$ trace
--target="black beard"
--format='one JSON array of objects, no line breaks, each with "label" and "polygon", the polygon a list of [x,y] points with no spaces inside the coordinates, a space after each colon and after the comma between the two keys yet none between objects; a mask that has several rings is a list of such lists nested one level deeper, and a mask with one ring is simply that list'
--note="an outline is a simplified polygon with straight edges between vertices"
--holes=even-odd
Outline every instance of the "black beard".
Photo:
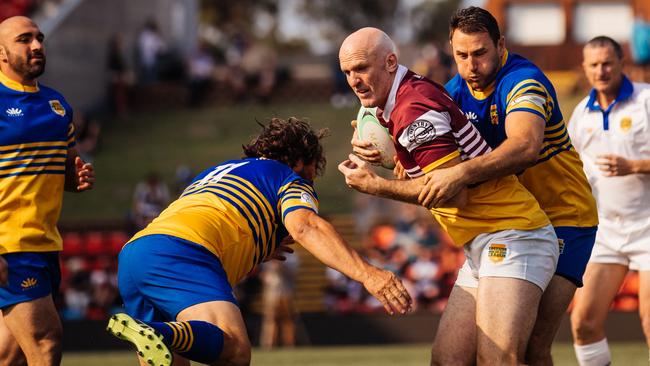
[{"label": "black beard", "polygon": [[28,80],[34,80],[43,74],[45,70],[45,66],[46,62],[44,55],[41,64],[35,65],[30,64],[29,60],[25,61],[21,59],[17,58],[13,58],[9,54],[9,65],[13,70],[16,74],[20,75],[23,79]]}]

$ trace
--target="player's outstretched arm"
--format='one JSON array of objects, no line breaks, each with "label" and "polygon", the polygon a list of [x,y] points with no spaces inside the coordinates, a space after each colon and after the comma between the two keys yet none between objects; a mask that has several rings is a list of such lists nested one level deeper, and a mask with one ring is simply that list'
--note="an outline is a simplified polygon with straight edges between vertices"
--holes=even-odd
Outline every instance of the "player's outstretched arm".
[{"label": "player's outstretched arm", "polygon": [[370,294],[380,301],[388,313],[392,314],[396,312],[404,314],[411,309],[412,299],[399,279],[392,273],[373,266],[361,257],[355,250],[351,248],[329,223],[310,210],[304,209],[298,209],[287,214],[284,222],[287,229],[293,238],[318,259],[326,265],[363,284]]},{"label": "player's outstretched arm", "polygon": [[71,192],[80,192],[92,189],[94,185],[95,179],[94,168],[92,164],[84,162],[78,155],[77,151],[73,148],[68,149],[68,156],[66,160],[65,185],[64,186],[65,190]]}]

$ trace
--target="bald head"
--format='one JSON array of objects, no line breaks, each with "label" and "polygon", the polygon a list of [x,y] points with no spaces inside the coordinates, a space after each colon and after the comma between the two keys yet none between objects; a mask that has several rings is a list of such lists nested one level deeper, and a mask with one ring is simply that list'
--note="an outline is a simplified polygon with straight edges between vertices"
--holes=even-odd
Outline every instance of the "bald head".
[{"label": "bald head", "polygon": [[340,48],[339,57],[353,54],[364,53],[367,57],[370,56],[383,58],[391,53],[396,54],[396,48],[394,43],[387,34],[379,29],[371,27],[365,27],[367,28],[362,28],[349,35],[343,42]]},{"label": "bald head", "polygon": [[0,23],[0,70],[10,78],[17,82],[30,85],[34,83],[36,78],[43,73],[45,65],[45,51],[43,45],[44,36],[36,24],[29,18],[22,16],[14,16],[5,20]]},{"label": "bald head", "polygon": [[0,23],[0,45],[4,45],[11,37],[16,35],[15,32],[21,29],[26,28],[39,28],[30,18],[23,16],[15,16],[6,19]]},{"label": "bald head", "polygon": [[387,101],[398,67],[396,48],[392,40],[381,29],[367,27],[350,34],[343,42],[339,52],[339,60],[341,69],[345,74],[348,83],[357,96],[364,107],[383,107]]}]

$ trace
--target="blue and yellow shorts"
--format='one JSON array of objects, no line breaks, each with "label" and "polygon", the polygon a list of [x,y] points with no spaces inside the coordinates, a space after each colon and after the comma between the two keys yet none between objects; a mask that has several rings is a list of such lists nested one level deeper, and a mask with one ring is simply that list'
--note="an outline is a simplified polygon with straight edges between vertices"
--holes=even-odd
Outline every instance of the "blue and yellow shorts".
[{"label": "blue and yellow shorts", "polygon": [[9,282],[7,286],[0,287],[0,310],[16,304],[38,299],[56,293],[59,289],[61,278],[61,274],[59,262],[59,251],[52,252],[18,252],[3,254],[2,256],[6,261],[8,265]]}]

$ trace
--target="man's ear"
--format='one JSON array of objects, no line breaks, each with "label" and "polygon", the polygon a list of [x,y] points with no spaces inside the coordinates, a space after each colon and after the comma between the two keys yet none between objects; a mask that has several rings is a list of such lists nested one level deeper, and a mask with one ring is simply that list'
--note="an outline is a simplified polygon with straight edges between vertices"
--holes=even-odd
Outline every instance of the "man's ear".
[{"label": "man's ear", "polygon": [[0,45],[0,61],[5,62],[6,62],[8,58],[7,56],[5,47]]},{"label": "man's ear", "polygon": [[398,66],[397,57],[395,53],[391,53],[387,56],[386,61],[386,66],[388,71],[392,73],[397,71]]}]

